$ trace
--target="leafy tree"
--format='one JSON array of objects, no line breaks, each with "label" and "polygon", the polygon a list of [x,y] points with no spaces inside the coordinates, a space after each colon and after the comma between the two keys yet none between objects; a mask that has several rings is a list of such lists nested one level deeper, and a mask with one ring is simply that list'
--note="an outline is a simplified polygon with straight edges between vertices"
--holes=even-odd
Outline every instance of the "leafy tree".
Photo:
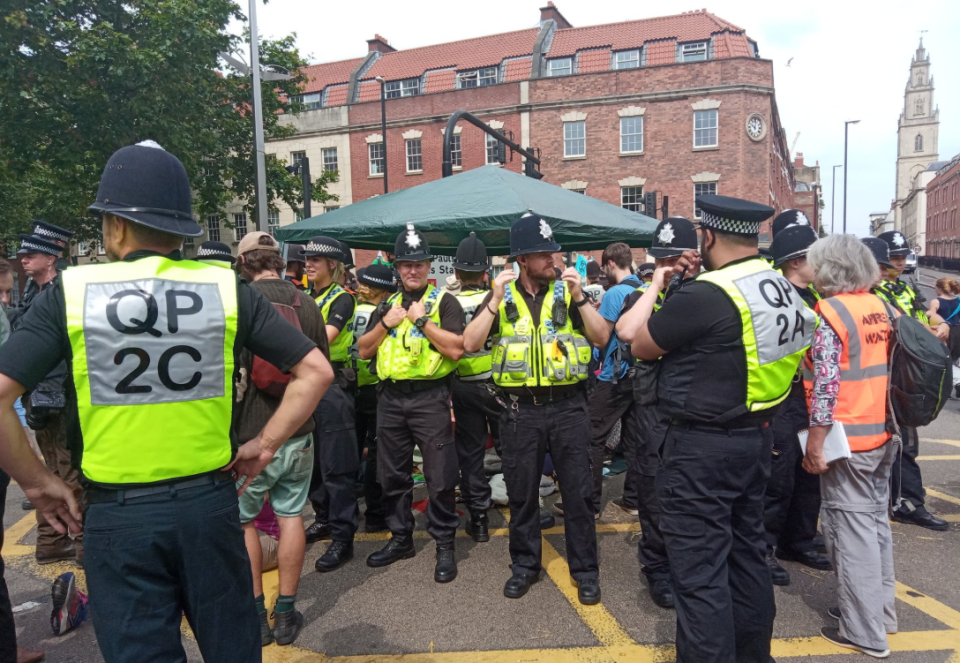
[{"label": "leafy tree", "polygon": [[[199,218],[222,211],[234,199],[248,200],[248,214],[255,223],[253,137],[250,112],[251,78],[221,67],[217,53],[249,50],[248,41],[227,31],[230,20],[246,20],[233,0],[5,0],[0,7],[0,209],[0,236],[8,237],[29,228],[31,218],[41,218],[76,231],[79,239],[98,237],[100,221],[85,210],[94,199],[104,164],[115,149],[151,138],[183,161],[195,190],[194,208]],[[260,43],[260,60],[291,72],[292,80],[266,83],[262,86],[264,132],[267,139],[284,138],[295,131],[279,122],[279,114],[303,111],[296,95],[306,79],[298,70],[305,65],[292,36]],[[282,161],[267,159],[268,202],[279,199],[297,209],[303,203],[300,179],[287,172]],[[331,180],[329,175],[317,178],[313,198],[322,201],[332,196],[324,188]]]}]

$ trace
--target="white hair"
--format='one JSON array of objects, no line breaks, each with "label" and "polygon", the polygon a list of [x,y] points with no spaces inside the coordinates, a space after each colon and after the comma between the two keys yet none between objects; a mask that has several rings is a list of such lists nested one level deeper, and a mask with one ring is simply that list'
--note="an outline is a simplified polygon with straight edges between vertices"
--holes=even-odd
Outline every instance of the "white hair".
[{"label": "white hair", "polygon": [[848,234],[835,234],[816,242],[811,246],[806,258],[815,271],[815,284],[820,293],[827,297],[839,294],[862,292],[866,292],[876,283],[880,276],[879,267],[873,254],[856,236]]}]

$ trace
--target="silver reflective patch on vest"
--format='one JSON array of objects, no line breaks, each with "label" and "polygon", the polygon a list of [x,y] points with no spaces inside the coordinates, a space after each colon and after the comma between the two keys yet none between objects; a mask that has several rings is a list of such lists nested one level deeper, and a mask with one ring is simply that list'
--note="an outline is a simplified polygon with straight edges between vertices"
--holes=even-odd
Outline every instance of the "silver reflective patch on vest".
[{"label": "silver reflective patch on vest", "polygon": [[805,305],[793,286],[782,276],[772,271],[764,271],[735,280],[734,283],[743,295],[749,309],[757,343],[757,352],[760,365],[764,365],[777,361],[802,350],[811,344],[815,325],[815,315]]},{"label": "silver reflective patch on vest", "polygon": [[216,398],[224,396],[224,347],[226,328],[224,306],[217,286],[156,279],[146,279],[115,283],[94,283],[86,285],[83,320],[92,405],[123,405],[168,403]]}]

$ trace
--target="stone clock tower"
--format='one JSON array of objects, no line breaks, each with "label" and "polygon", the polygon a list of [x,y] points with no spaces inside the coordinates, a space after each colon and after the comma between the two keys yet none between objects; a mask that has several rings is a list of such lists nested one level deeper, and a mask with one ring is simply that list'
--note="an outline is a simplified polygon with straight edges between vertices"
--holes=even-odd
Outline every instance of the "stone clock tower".
[{"label": "stone clock tower", "polygon": [[913,188],[916,175],[925,170],[930,163],[938,160],[938,140],[939,112],[933,102],[934,84],[930,72],[930,60],[923,46],[922,38],[911,63],[910,76],[905,89],[904,108],[899,119],[898,132],[898,153],[896,169],[896,197],[893,205],[896,228],[901,229],[901,206]]}]

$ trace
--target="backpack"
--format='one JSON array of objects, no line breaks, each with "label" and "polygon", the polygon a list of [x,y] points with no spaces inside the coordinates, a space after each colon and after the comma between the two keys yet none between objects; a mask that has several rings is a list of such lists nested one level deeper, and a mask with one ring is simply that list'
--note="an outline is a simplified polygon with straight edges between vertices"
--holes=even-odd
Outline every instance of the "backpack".
[{"label": "backpack", "polygon": [[890,358],[889,402],[892,413],[898,426],[916,427],[928,425],[936,418],[949,398],[952,387],[952,365],[947,347],[920,322],[907,315],[901,315],[886,304],[892,328]]},{"label": "backpack", "polygon": [[[254,355],[251,373],[251,379],[259,391],[275,398],[282,398],[291,376],[282,372],[274,365],[258,356]],[[294,300],[292,304],[287,304],[271,302],[273,306],[281,316],[298,330],[302,332],[302,328],[297,311],[301,306],[299,291],[293,293]]]}]

